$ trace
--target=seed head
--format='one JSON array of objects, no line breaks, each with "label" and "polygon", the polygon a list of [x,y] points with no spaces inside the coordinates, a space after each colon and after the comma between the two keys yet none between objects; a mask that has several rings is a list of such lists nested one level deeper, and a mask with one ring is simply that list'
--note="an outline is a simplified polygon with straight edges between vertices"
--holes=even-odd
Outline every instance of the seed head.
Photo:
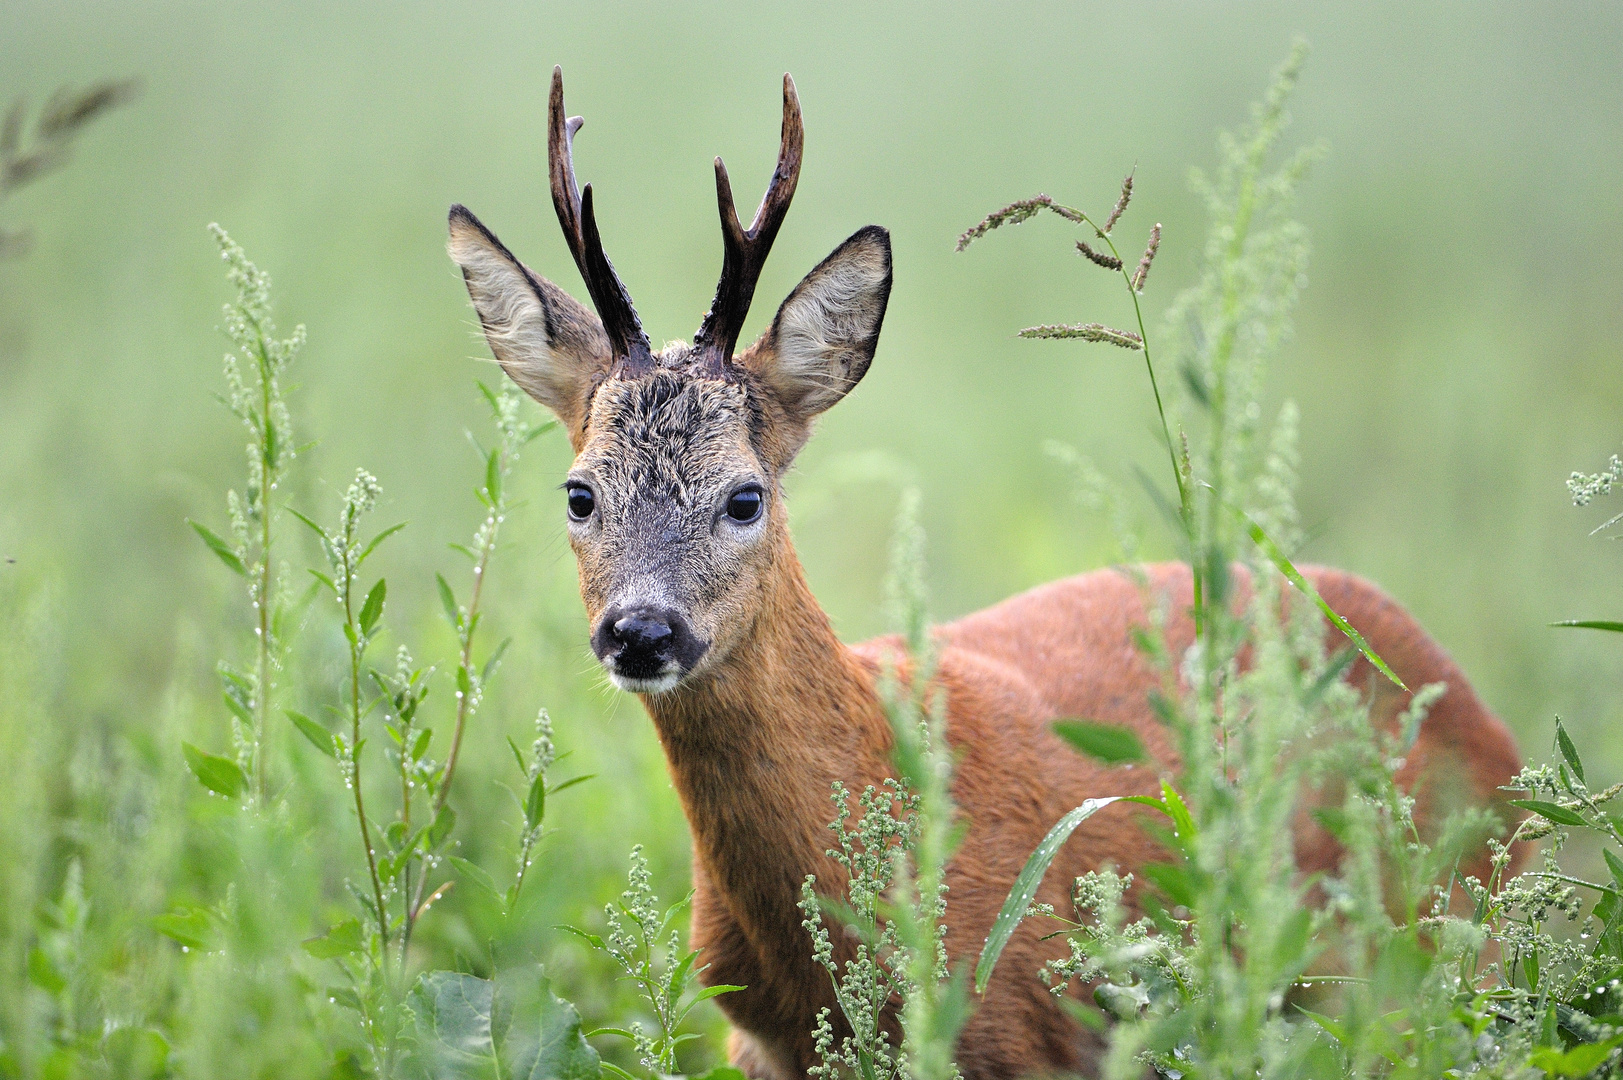
[{"label": "seed head", "polygon": [[1149,272],[1160,243],[1161,233],[1161,223],[1156,223],[1152,230],[1145,252],[1133,276],[1132,285],[1135,292],[1142,292]]},{"label": "seed head", "polygon": [[1050,196],[1041,193],[1031,198],[1015,202],[992,213],[975,226],[961,235],[955,247],[955,251],[963,251],[969,244],[1002,225],[1014,225],[1025,221],[1047,209],[1075,223],[1081,223],[1084,219],[1080,211],[1054,202]]},{"label": "seed head", "polygon": [[1096,251],[1084,241],[1078,240],[1076,244],[1079,253],[1098,265],[1108,270],[1117,271],[1122,270],[1122,263],[1120,259],[1114,256]]},{"label": "seed head", "polygon": [[1130,201],[1133,185],[1134,175],[1130,172],[1124,179],[1122,189],[1118,199],[1102,230],[1101,235],[1110,233],[1113,228],[1125,211]]},{"label": "seed head", "polygon": [[1108,327],[1098,322],[1078,325],[1058,324],[1047,324],[1026,328],[1019,332],[1018,337],[1052,339],[1077,338],[1090,341],[1107,343],[1134,350],[1143,349],[1143,339],[1134,332]]}]

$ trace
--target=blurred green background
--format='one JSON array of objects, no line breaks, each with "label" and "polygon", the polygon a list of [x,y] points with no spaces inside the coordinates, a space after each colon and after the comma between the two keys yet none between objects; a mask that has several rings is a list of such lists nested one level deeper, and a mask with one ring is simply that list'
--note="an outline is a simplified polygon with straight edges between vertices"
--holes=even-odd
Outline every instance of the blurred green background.
[{"label": "blurred green background", "polygon": [[[145,852],[151,815],[119,818],[117,791],[145,792],[178,768],[178,738],[226,746],[211,666],[241,649],[242,598],[183,522],[224,523],[223,491],[241,477],[241,431],[219,405],[223,271],[204,225],[219,220],[274,279],[278,321],[310,327],[292,398],[300,437],[317,440],[291,504],[329,516],[357,463],[375,471],[386,491],[377,523],[412,522],[382,553],[394,624],[422,657],[449,653],[450,633],[434,621],[433,570],[464,571],[444,545],[472,534],[478,466],[462,434],[485,423],[473,380],[497,378],[443,243],[446,206],[466,202],[529,265],[583,296],[546,194],[543,124],[551,65],[563,64],[570,110],[587,117],[575,163],[595,189],[606,243],[655,343],[693,334],[721,261],[710,158],[726,157],[740,203],[754,206],[777,153],[780,73],[795,74],[809,135],[797,200],[762,280],[748,338],[802,274],[861,224],[892,229],[897,279],[876,363],[859,390],[828,416],[789,482],[798,544],[816,593],[850,640],[885,629],[880,596],[899,465],[923,489],[934,612],[945,619],[1115,557],[1107,523],[1078,507],[1044,440],[1069,441],[1129,486],[1134,461],[1158,467],[1149,394],[1137,357],[1099,346],[1015,340],[1014,330],[1038,322],[1127,319],[1119,284],[1077,260],[1062,224],[1047,218],[954,255],[954,237],[992,208],[1038,191],[1102,212],[1135,166],[1138,193],[1119,236],[1166,230],[1148,300],[1152,320],[1192,275],[1206,226],[1186,170],[1215,161],[1214,131],[1237,126],[1298,33],[1313,43],[1288,140],[1330,144],[1299,205],[1315,247],[1297,334],[1274,369],[1270,394],[1302,408],[1304,559],[1338,564],[1378,580],[1456,656],[1486,699],[1541,757],[1559,713],[1604,781],[1623,771],[1617,642],[1544,627],[1551,619],[1623,615],[1617,548],[1587,534],[1607,509],[1573,510],[1562,481],[1618,451],[1623,390],[1623,7],[1508,3],[891,5],[439,4],[64,4],[13,1],[0,12],[0,100],[123,74],[142,78],[143,95],[87,132],[71,165],[3,206],[5,224],[35,229],[35,250],[0,267],[0,556],[3,738],[15,780],[0,813],[23,859],[12,898],[53,893],[70,853],[89,859],[95,836]],[[571,769],[601,776],[559,800],[525,927],[498,932],[472,902],[447,901],[424,945],[441,960],[484,956],[486,943],[553,962],[587,1010],[613,1011],[548,924],[581,920],[618,889],[629,843],[648,843],[662,894],[686,890],[686,832],[651,730],[635,700],[604,688],[589,655],[556,486],[569,455],[556,434],[534,445],[518,470],[525,498],[494,571],[490,634],[516,640],[471,740],[458,798],[469,857],[505,866],[514,816],[495,786],[539,704],[550,707]],[[185,840],[166,869],[109,863],[100,870],[125,920],[106,931],[109,950],[187,890]],[[304,800],[328,779],[289,741]],[[1169,554],[1165,533],[1144,510],[1148,553]]]}]

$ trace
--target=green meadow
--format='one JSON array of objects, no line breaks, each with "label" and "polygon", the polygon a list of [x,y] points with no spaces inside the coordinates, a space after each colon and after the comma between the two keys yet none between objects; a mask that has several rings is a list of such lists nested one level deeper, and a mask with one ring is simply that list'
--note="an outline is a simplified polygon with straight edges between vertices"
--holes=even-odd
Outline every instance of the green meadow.
[{"label": "green meadow", "polygon": [[[284,382],[300,456],[276,503],[330,522],[358,465],[382,486],[372,526],[408,523],[367,565],[388,578],[388,625],[372,661],[384,666],[400,643],[438,670],[423,708],[445,751],[458,640],[441,613],[436,572],[467,597],[466,545],[480,524],[490,412],[476,384],[502,385],[444,244],[447,206],[464,202],[528,265],[584,299],[547,194],[546,95],[553,64],[563,65],[580,179],[592,182],[605,244],[656,346],[696,330],[721,264],[711,159],[725,157],[741,209],[755,206],[777,154],[780,75],[793,73],[806,117],[806,166],[743,334],[751,341],[800,277],[860,225],[891,229],[896,281],[872,372],[822,423],[787,482],[795,538],[814,591],[847,641],[894,629],[882,598],[898,501],[918,489],[930,614],[943,622],[1044,582],[1120,560],[1110,521],[1078,500],[1074,475],[1044,446],[1071,444],[1126,490],[1145,558],[1177,557],[1175,537],[1138,485],[1137,469],[1165,484],[1166,456],[1139,355],[1095,344],[1016,339],[1032,323],[1131,320],[1120,284],[1078,260],[1063,222],[1044,216],[955,254],[956,237],[995,207],[1041,191],[1102,216],[1133,170],[1132,237],[1163,223],[1146,325],[1196,276],[1208,224],[1187,173],[1218,161],[1215,131],[1240,125],[1296,36],[1312,43],[1284,146],[1326,144],[1294,207],[1313,244],[1294,334],[1271,363],[1262,412],[1293,399],[1301,413],[1298,562],[1335,564],[1374,579],[1430,629],[1538,762],[1560,715],[1598,789],[1623,777],[1623,654],[1615,635],[1549,628],[1556,619],[1623,619],[1623,551],[1595,529],[1616,509],[1572,507],[1566,477],[1603,468],[1623,434],[1623,8],[1593,2],[1550,8],[1508,3],[895,5],[433,4],[54,4],[17,0],[0,13],[0,105],[118,76],[139,79],[139,94],[83,131],[64,166],[0,201],[0,226],[30,230],[31,248],[0,263],[0,982],[0,1075],[49,1056],[26,1042],[62,1022],[23,978],[76,888],[86,910],[72,947],[83,1007],[164,1029],[184,1075],[342,1075],[332,1048],[357,1044],[340,1009],[320,1005],[324,965],[301,957],[294,979],[242,979],[182,950],[161,919],[221,903],[227,883],[266,882],[246,955],[277,957],[341,919],[365,867],[342,784],[293,725],[272,717],[272,779],[293,829],[240,835],[188,772],[180,743],[231,753],[216,663],[247,664],[253,647],[241,585],[198,541],[187,520],[226,530],[225,490],[241,486],[243,430],[219,401],[228,284],[208,224],[218,221],[270,277],[277,326],[309,337]],[[455,791],[458,856],[507,881],[523,816],[509,739],[527,748],[542,706],[553,721],[558,777],[593,776],[548,802],[546,831],[512,914],[471,888],[451,889],[412,942],[416,966],[475,971],[538,961],[591,1026],[620,1022],[643,1006],[602,957],[556,924],[602,929],[602,907],[625,887],[628,849],[641,843],[666,902],[688,892],[689,835],[652,728],[637,701],[609,686],[590,653],[559,487],[571,453],[556,430],[528,444],[506,481],[509,510],[489,572],[475,659],[512,639],[467,733]],[[312,616],[289,656],[301,686],[338,686],[346,660],[337,628]],[[301,584],[321,554],[287,515],[280,552]],[[719,1037],[684,1048],[684,1073],[723,1060]],[[696,1030],[719,1033],[719,1011],[695,1011]]]}]

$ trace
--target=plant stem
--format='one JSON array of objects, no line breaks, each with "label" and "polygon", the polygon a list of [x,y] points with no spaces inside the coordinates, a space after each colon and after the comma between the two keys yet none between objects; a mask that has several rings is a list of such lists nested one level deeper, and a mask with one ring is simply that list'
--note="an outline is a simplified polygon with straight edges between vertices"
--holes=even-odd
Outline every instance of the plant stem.
[{"label": "plant stem", "polygon": [[351,679],[351,765],[350,772],[360,833],[366,853],[368,868],[373,889],[381,943],[380,956],[386,983],[389,933],[387,911],[382,892],[376,859],[364,806],[361,782],[360,731],[362,715],[360,696],[360,667],[363,644],[360,627],[355,622],[352,599],[356,568],[351,562],[353,555],[353,520],[347,521],[342,539],[344,567],[344,608],[350,647]]},{"label": "plant stem", "polygon": [[[460,668],[467,673],[469,692],[463,693],[459,688],[456,721],[444,771],[433,805],[436,813],[447,801],[458,758],[466,721],[475,695],[479,689],[471,658],[473,634],[489,560],[495,547],[496,527],[486,529],[487,538],[481,547],[474,571],[474,582],[461,640]],[[502,520],[500,513],[494,508],[487,518],[487,526],[499,526]]]},{"label": "plant stem", "polygon": [[[435,820],[448,801],[467,720],[475,698],[482,690],[479,675],[474,671],[472,661],[472,644],[481,602],[483,586],[505,512],[504,496],[492,491],[489,512],[480,533],[481,541],[474,569],[474,583],[460,635],[459,669],[465,676],[468,692],[457,690],[457,709],[451,744],[443,771],[431,805],[429,821]],[[405,911],[400,947],[402,965],[420,910],[429,875],[424,871],[413,890],[408,882],[406,893],[411,897]],[[498,472],[504,478],[509,468],[510,449],[504,433],[499,450]]]},{"label": "plant stem", "polygon": [[262,326],[254,320],[261,389],[261,466],[263,475],[260,494],[261,542],[259,576],[257,587],[258,626],[254,744],[252,766],[252,791],[256,807],[263,809],[267,796],[265,737],[269,707],[271,659],[270,655],[272,552],[271,502],[276,466],[272,452],[272,371]]},{"label": "plant stem", "polygon": [[1162,428],[1163,436],[1179,497],[1180,513],[1189,547],[1193,586],[1193,611],[1197,638],[1202,638],[1205,626],[1203,572],[1196,554],[1196,538],[1191,497],[1178,461],[1153,364],[1150,341],[1143,314],[1138,290],[1133,287],[1133,277],[1110,236],[1080,210],[1073,211],[1090,226],[1109,248],[1126,287],[1133,306],[1148,375]]}]

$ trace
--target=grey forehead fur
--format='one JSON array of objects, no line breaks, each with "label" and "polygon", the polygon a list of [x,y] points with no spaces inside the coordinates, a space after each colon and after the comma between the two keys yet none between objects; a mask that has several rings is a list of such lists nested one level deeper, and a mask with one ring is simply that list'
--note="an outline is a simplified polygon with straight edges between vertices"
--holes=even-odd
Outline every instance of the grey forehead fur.
[{"label": "grey forehead fur", "polygon": [[700,493],[713,494],[716,486],[731,479],[737,464],[740,438],[753,440],[757,413],[747,388],[739,382],[694,376],[687,364],[690,355],[673,347],[659,355],[655,372],[635,379],[607,379],[596,388],[590,408],[591,448],[585,456],[613,489],[666,499],[683,508],[691,508]]}]

